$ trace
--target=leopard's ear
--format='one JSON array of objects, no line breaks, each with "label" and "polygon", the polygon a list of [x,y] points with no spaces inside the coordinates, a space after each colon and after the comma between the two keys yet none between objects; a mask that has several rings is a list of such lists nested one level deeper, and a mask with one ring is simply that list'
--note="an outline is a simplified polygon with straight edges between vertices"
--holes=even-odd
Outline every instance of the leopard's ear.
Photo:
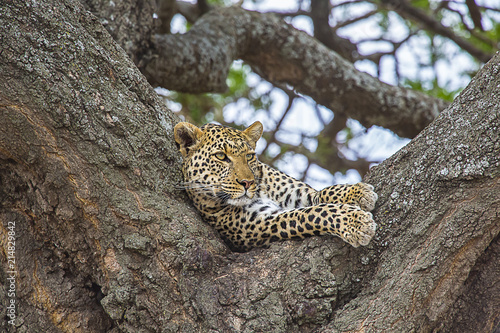
[{"label": "leopard's ear", "polygon": [[179,122],[174,128],[174,136],[175,140],[179,145],[179,149],[183,157],[185,157],[188,155],[189,151],[200,139],[203,133],[198,127],[187,122]]},{"label": "leopard's ear", "polygon": [[246,129],[243,132],[250,140],[253,144],[255,147],[256,142],[259,140],[262,135],[263,131],[263,125],[258,121],[256,121]]}]

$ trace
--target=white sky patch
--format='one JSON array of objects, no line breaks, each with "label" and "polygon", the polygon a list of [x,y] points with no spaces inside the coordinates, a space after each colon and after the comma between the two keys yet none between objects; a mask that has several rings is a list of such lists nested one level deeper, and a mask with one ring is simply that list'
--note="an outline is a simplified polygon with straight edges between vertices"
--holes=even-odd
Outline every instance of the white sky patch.
[{"label": "white sky patch", "polygon": [[316,116],[313,116],[310,114],[316,112],[312,108],[311,103],[302,98],[298,98],[293,102],[292,107],[287,116],[283,122],[284,127],[291,132],[295,132],[309,136],[317,135],[323,129],[322,124],[318,120]]},{"label": "white sky patch", "polygon": [[276,163],[281,171],[295,178],[300,178],[303,172],[307,166],[307,159],[305,156],[296,154],[292,155],[293,154],[285,154],[285,156],[279,161]]},{"label": "white sky patch", "polygon": [[265,0],[263,1],[255,1],[257,2],[249,1],[245,1],[242,7],[248,10],[257,10],[262,12],[277,11],[298,11],[298,0]]},{"label": "white sky patch", "polygon": [[182,34],[187,32],[186,25],[187,21],[183,16],[179,14],[175,14],[172,19],[170,25],[172,34],[173,34],[177,33]]},{"label": "white sky patch", "polygon": [[304,31],[310,35],[312,36],[314,33],[314,27],[312,21],[309,17],[303,16],[297,16],[292,19],[291,22],[287,22],[292,24],[296,29]]}]

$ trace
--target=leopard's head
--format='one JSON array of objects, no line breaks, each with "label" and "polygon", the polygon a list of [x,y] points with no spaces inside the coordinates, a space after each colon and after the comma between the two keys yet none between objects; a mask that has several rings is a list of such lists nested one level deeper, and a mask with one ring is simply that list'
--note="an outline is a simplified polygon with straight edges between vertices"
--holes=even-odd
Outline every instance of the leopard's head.
[{"label": "leopard's head", "polygon": [[241,206],[249,203],[258,190],[258,181],[255,177],[255,173],[258,163],[255,153],[255,146],[263,131],[263,127],[260,122],[256,122],[242,131],[220,125],[210,124],[205,125],[200,128],[187,122],[181,122],[175,126],[174,131],[175,140],[179,146],[180,151],[183,157],[183,172],[185,180],[184,186],[195,203],[200,205],[202,201],[210,201],[214,204],[227,204]]}]

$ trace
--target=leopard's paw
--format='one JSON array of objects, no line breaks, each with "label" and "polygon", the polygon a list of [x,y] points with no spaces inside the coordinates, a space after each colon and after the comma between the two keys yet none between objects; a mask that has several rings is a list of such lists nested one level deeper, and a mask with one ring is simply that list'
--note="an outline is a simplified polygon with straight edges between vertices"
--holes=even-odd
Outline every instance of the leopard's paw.
[{"label": "leopard's paw", "polygon": [[351,199],[355,205],[359,206],[362,210],[369,211],[373,210],[375,206],[378,196],[374,191],[374,187],[372,185],[360,182],[356,184],[351,187],[350,192]]},{"label": "leopard's paw", "polygon": [[369,244],[375,233],[377,225],[373,220],[373,216],[370,212],[362,211],[356,211],[355,216],[354,214],[355,219],[350,220],[346,226],[346,230],[343,234],[343,239],[350,244],[355,247],[359,247],[359,245],[365,246]]}]

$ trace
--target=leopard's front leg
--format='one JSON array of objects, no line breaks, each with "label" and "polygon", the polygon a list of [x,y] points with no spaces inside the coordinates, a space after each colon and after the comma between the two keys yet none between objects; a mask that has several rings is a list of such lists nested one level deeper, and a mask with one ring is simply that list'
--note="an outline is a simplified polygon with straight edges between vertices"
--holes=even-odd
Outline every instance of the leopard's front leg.
[{"label": "leopard's front leg", "polygon": [[353,185],[334,185],[326,188],[316,193],[313,202],[316,203],[331,203],[355,205],[366,211],[370,211],[374,209],[375,203],[379,196],[372,190],[374,189],[372,185],[361,182]]},{"label": "leopard's front leg", "polygon": [[246,249],[253,247],[265,246],[271,242],[285,239],[298,238],[304,238],[309,236],[330,234],[338,236],[348,243],[355,247],[367,245],[375,233],[376,225],[372,218],[372,214],[362,210],[356,206],[344,204],[331,204],[320,204],[309,207],[295,209],[287,211],[275,213],[267,215],[263,214],[254,216],[254,220],[248,218],[245,224],[241,229],[245,230],[238,239],[234,239],[230,240],[239,248]]}]

